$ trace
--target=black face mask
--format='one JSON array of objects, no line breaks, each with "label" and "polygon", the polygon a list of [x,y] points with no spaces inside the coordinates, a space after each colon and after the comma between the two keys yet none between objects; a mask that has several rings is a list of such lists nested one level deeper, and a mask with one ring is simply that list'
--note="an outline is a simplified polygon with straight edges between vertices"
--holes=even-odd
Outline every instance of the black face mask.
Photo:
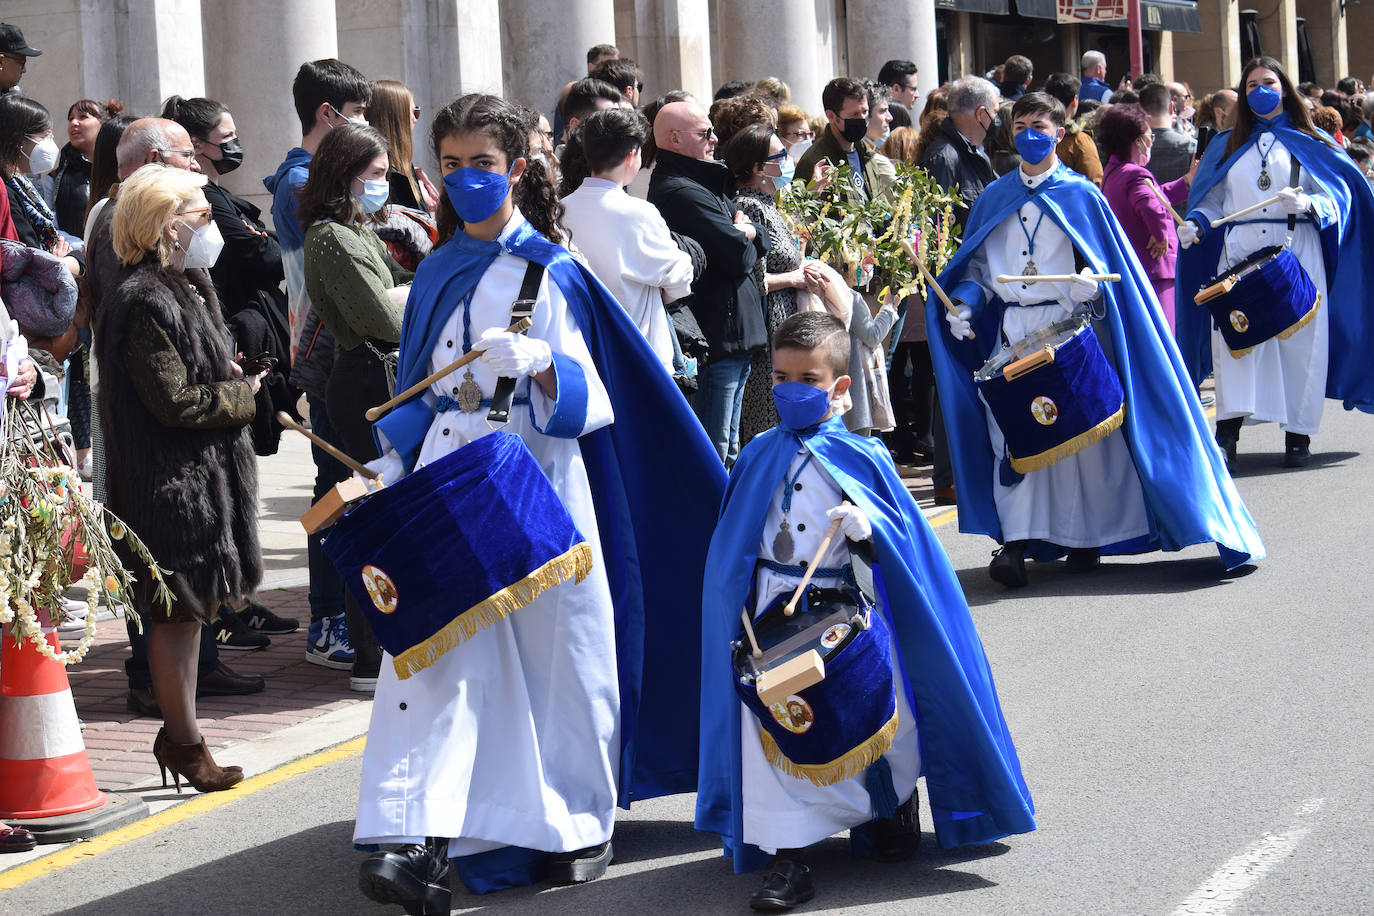
[{"label": "black face mask", "polygon": [[214,164],[218,174],[226,174],[236,169],[243,163],[243,150],[239,140],[235,138],[218,145],[222,158]]},{"label": "black face mask", "polygon": [[842,137],[849,143],[857,143],[866,136],[868,128],[868,120],[865,118],[847,118],[843,120],[843,127],[841,133]]},{"label": "black face mask", "polygon": [[1001,129],[1002,125],[1000,113],[991,114],[991,120],[986,129],[984,141],[984,145],[992,142]]}]

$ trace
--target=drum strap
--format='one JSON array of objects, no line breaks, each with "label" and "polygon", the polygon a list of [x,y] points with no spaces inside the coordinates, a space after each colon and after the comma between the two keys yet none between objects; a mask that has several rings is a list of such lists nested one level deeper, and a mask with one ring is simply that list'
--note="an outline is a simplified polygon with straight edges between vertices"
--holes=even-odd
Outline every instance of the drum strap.
[{"label": "drum strap", "polygon": [[[544,273],[544,265],[532,260],[528,264],[517,299],[512,304],[510,314],[510,323],[532,316],[536,305],[538,292]],[[509,422],[517,378],[501,377],[497,380],[486,422],[504,424]]]},{"label": "drum strap", "polygon": [[[1298,183],[1300,178],[1301,166],[1299,161],[1296,156],[1292,156],[1290,152],[1291,165],[1289,187],[1298,187]],[[1296,226],[1297,218],[1297,214],[1289,214],[1287,220],[1288,243],[1291,244],[1291,238]]]}]

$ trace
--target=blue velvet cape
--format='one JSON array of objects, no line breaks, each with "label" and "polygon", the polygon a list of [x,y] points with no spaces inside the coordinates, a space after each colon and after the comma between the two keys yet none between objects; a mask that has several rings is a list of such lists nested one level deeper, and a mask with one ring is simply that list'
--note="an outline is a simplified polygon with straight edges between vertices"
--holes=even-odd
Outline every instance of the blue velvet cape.
[{"label": "blue velvet cape", "polygon": [[[1225,466],[1149,281],[1107,201],[1095,185],[1060,163],[1035,190],[1026,188],[1017,170],[988,185],[971,210],[960,248],[938,280],[943,288],[972,308],[975,340],[954,340],[937,297],[928,297],[926,319],[932,355],[956,479],[960,531],[1003,539],[993,491],[996,456],[990,442],[985,411],[972,378],[995,348],[1005,304],[963,276],[970,261],[993,229],[1031,199],[1064,232],[1093,271],[1120,273],[1121,281],[1100,284],[1106,317],[1092,323],[1106,356],[1118,372],[1125,394],[1124,432],[1143,490],[1151,532],[1146,536],[1103,548],[1104,553],[1137,553],[1158,549],[1173,552],[1193,544],[1215,542],[1228,570],[1265,556],[1262,542]],[[1040,560],[1061,554],[1059,547],[1036,543],[1030,554]]]},{"label": "blue velvet cape", "polygon": [[[1207,148],[1190,190],[1189,207],[1196,207],[1223,178],[1260,135],[1271,130],[1336,206],[1338,219],[1320,231],[1328,294],[1321,307],[1328,310],[1329,350],[1325,397],[1342,401],[1345,407],[1374,413],[1374,371],[1370,356],[1374,350],[1374,192],[1350,157],[1292,126],[1286,112],[1267,124],[1259,120],[1248,141],[1229,157],[1224,155],[1230,131],[1219,134]],[[1211,229],[1207,219],[1196,213],[1188,214],[1204,228],[1204,236],[1189,248],[1179,250],[1176,279],[1176,323],[1178,344],[1192,378],[1197,385],[1212,372],[1211,313],[1194,305],[1194,296],[1215,274],[1221,257],[1224,228]]]},{"label": "blue velvet cape", "polygon": [[1000,706],[989,666],[961,588],[946,555],[902,481],[882,440],[848,433],[838,417],[798,433],[780,426],[752,439],[735,463],[708,556],[702,611],[700,775],[696,811],[696,828],[721,835],[738,873],[763,866],[769,858],[742,840],[740,701],[734,689],[729,643],[737,637],[740,615],[750,591],[768,507],[802,438],[822,467],[871,521],[877,557],[874,573],[877,604],[896,634],[910,703],[917,717],[922,769],[939,842],[944,847],[992,841],[1009,834],[1034,831],[1033,806]]},{"label": "blue velvet cape", "polygon": [[[699,668],[699,597],[707,546],[726,479],[719,458],[688,405],[642,335],[598,279],[567,252],[524,223],[503,244],[510,253],[543,264],[566,299],[610,399],[616,420],[609,426],[580,437],[579,444],[588,473],[615,612],[621,707],[621,750],[618,789],[620,805],[628,808],[631,800],[692,791],[696,783],[697,742],[694,682]],[[479,241],[460,231],[419,265],[404,319],[396,387],[400,391],[428,375],[431,354],[448,319],[501,251],[503,243]],[[423,395],[404,404],[376,424],[411,468],[435,413]],[[576,393],[581,376],[574,362],[556,357],[561,399]],[[568,438],[580,432],[580,419],[561,431]]]}]

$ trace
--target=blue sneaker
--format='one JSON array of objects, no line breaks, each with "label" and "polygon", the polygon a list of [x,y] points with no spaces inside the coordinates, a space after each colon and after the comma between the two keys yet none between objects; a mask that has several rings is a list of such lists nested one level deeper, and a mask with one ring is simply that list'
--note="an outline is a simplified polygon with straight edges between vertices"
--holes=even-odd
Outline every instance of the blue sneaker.
[{"label": "blue sneaker", "polygon": [[348,640],[345,618],[342,614],[311,622],[305,660],[313,664],[341,670],[350,670],[353,666],[355,655]]}]

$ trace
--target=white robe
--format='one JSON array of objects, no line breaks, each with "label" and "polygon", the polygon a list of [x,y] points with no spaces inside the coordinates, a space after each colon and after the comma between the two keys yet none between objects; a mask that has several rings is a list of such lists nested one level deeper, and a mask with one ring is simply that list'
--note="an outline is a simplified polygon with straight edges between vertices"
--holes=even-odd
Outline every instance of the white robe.
[{"label": "white robe", "polygon": [[[1311,278],[1322,298],[1314,319],[1288,339],[1270,338],[1239,359],[1232,356],[1218,330],[1212,330],[1212,351],[1216,388],[1216,419],[1244,417],[1247,423],[1276,422],[1287,432],[1308,435],[1317,433],[1324,406],[1328,357],[1328,312],[1327,281],[1319,231],[1310,218],[1297,221],[1290,248]],[[1266,200],[1289,183],[1292,157],[1273,134],[1267,134],[1248,149],[1195,209],[1211,220]],[[1283,243],[1288,230],[1285,222],[1251,222],[1258,220],[1286,220],[1286,214],[1278,204],[1272,204],[1227,227],[1222,254],[1216,271],[1220,274],[1259,249]],[[1334,206],[1305,169],[1299,180],[1325,222],[1335,218]],[[1265,147],[1272,184],[1268,190],[1259,190],[1256,181],[1261,169],[1260,143]]]},{"label": "white robe", "polygon": [[690,295],[693,272],[690,257],[677,246],[660,212],[650,203],[630,196],[612,181],[587,177],[577,190],[562,200],[566,209],[564,220],[592,272],[598,277],[648,340],[659,360],[671,374],[673,354],[672,333],[663,303]]},{"label": "white robe", "polygon": [[[1005,454],[1005,439],[990,410],[985,410],[994,455],[993,492],[1005,541],[1038,539],[1069,548],[1102,547],[1150,533],[1142,489],[1129,448],[1120,429],[1074,455],[1028,474],[1011,487],[1003,486],[997,469]],[[1007,303],[1001,328],[1007,341],[1014,343],[1032,332],[1068,317],[1073,311],[1067,283],[1003,284],[996,281],[998,275],[1021,275],[1031,254],[1027,234],[1034,239],[1033,257],[1039,274],[1071,274],[1077,272],[1070,238],[1033,202],[1026,202],[1016,216],[1007,218],[989,233],[981,249],[970,259],[966,277]],[[1038,176],[1017,175],[1031,188],[1048,179],[1052,169]],[[1057,304],[1022,306],[1015,303],[1040,303],[1052,300]],[[999,337],[994,355],[1005,349]]]},{"label": "white robe", "polygon": [[[830,786],[816,786],[807,779],[794,777],[771,765],[763,754],[758,718],[741,703],[742,816],[744,840],[771,854],[781,848],[801,848],[873,819],[863,773]],[[788,519],[795,549],[790,560],[773,556],[773,541],[784,517],[781,507],[784,482],[780,480],[764,525],[759,558],[793,565],[811,560],[829,525],[825,512],[841,503],[842,491],[818,462],[813,459],[795,480],[802,488],[793,492]],[[901,802],[914,793],[921,768],[916,722],[909,705],[900,673],[894,669],[897,701],[898,728],[891,746],[884,756],[890,765],[894,791]],[[761,567],[757,575],[757,616],[776,596],[794,591],[798,580]],[[850,562],[845,539],[837,535],[820,565],[837,568]],[[786,471],[789,479],[796,475],[808,452],[803,447]],[[837,587],[839,578],[811,579],[820,587]],[[899,651],[894,644],[891,652],[895,663]]]},{"label": "white robe", "polygon": [[[530,395],[530,406],[516,405],[505,431],[523,437],[594,552],[594,569],[582,583],[565,582],[440,657],[434,665],[400,681],[388,655],[383,658],[365,752],[355,836],[356,842],[418,842],[427,836],[451,837],[450,855],[460,856],[508,845],[548,851],[570,851],[606,842],[613,828],[619,746],[619,702],[613,612],[587,475],[577,439],[551,438],[540,433],[555,404],[526,378],[517,385],[517,395]],[[582,434],[608,425],[613,419],[608,397],[561,291],[545,273],[529,333],[580,364],[589,392]],[[489,327],[505,328],[526,269],[527,261],[503,251],[482,277],[471,305],[470,338],[475,341]],[[491,432],[482,410],[437,413],[419,454],[420,466]],[[464,309],[456,308],[431,356],[431,370],[440,369],[462,353]],[[490,397],[497,378],[482,360],[468,364],[485,397]],[[462,370],[430,388],[424,398],[455,394]],[[499,237],[503,241],[523,220],[518,211]]]}]

